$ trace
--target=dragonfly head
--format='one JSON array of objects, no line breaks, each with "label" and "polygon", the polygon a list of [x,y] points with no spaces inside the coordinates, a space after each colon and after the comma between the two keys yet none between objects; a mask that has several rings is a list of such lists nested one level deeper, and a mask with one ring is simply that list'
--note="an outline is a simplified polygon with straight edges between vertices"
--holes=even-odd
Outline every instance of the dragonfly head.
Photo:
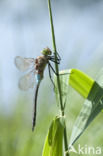
[{"label": "dragonfly head", "polygon": [[52,52],[48,47],[44,49],[43,50],[41,53],[46,56],[51,55],[52,55]]}]

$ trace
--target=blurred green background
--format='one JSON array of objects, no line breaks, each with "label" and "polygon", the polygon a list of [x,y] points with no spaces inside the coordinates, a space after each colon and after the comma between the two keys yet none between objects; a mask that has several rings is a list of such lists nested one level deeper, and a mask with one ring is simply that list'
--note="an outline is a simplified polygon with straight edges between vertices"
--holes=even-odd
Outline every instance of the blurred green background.
[{"label": "blurred green background", "polygon": [[[34,89],[27,92],[23,92],[19,90],[18,85],[18,80],[21,74],[16,68],[14,64],[14,58],[18,55],[26,57],[37,57],[42,49],[48,46],[52,49],[52,45],[50,27],[48,11],[47,4],[47,0],[20,0],[22,1],[14,0],[0,0],[0,156],[40,156],[42,152],[43,145],[50,123],[55,115],[58,113],[58,108],[55,100],[55,96],[53,92],[53,87],[49,78],[47,68],[45,74],[45,78],[42,83],[40,87],[38,100],[38,104],[37,123],[35,131],[32,133],[31,129],[32,123],[33,103]],[[85,0],[87,1],[79,0],[58,0],[52,2],[53,13],[57,47],[59,53],[62,58],[60,69],[77,68],[85,72],[89,75],[94,78],[99,70],[99,69],[103,67],[103,0]],[[75,145],[75,148],[78,148],[78,144],[96,147],[98,146],[103,149],[103,113],[100,113],[98,117],[91,124]],[[74,122],[82,106],[84,99],[77,94],[74,90],[70,88],[69,93],[69,97],[68,102],[66,106],[66,120],[67,124],[68,142],[73,126]],[[71,153],[72,156],[77,154]]]}]

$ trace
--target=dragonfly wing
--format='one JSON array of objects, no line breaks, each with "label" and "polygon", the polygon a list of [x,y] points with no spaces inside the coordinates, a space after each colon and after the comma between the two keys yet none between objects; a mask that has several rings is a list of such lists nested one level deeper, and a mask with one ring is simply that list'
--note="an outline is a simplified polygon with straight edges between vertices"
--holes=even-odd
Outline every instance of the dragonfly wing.
[{"label": "dragonfly wing", "polygon": [[33,88],[34,86],[35,80],[35,76],[34,72],[30,71],[32,72],[30,72],[22,77],[20,78],[19,83],[19,88],[23,90],[28,90],[29,88]]},{"label": "dragonfly wing", "polygon": [[18,69],[22,71],[26,71],[27,70],[34,65],[35,61],[34,58],[24,58],[20,56],[17,56],[15,59],[15,64]]},{"label": "dragonfly wing", "polygon": [[103,87],[103,68],[102,68],[97,75],[96,80],[97,83],[102,87]]}]

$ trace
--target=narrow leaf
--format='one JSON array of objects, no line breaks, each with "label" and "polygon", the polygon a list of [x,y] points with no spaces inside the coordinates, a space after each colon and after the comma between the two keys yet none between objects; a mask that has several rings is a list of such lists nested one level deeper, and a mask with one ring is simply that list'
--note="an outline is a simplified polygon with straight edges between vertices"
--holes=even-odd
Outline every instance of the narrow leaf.
[{"label": "narrow leaf", "polygon": [[90,91],[94,83],[94,80],[90,77],[84,73],[77,69],[71,69],[70,72],[71,74],[70,75],[69,82],[70,86],[71,86],[81,95],[85,98],[87,98]]},{"label": "narrow leaf", "polygon": [[45,142],[43,150],[42,156],[63,156],[63,138],[64,128],[64,124],[63,120],[60,119],[62,118],[56,117],[52,122],[49,129]]},{"label": "narrow leaf", "polygon": [[[82,108],[78,117],[77,118],[73,128],[72,134],[70,139],[70,143],[69,145],[71,146],[78,140],[81,135],[93,120],[99,113],[103,108],[103,81],[102,77],[103,79],[103,69],[102,69],[99,74],[95,82],[91,81],[91,78],[90,81],[94,83],[91,83],[90,84],[91,89],[90,87],[87,98],[87,101],[86,99]],[[88,82],[84,82],[86,83],[80,85],[82,86],[79,90],[83,88],[85,88],[88,86],[83,85],[87,83]],[[75,83],[75,79],[78,79],[78,78],[75,78],[73,79],[74,83]],[[76,85],[80,84],[80,82],[76,83],[78,84],[75,84]],[[82,80],[82,77],[80,77],[79,78],[79,80],[81,78]],[[85,77],[84,80],[81,81],[87,80],[86,79]],[[79,91],[77,92],[81,93]],[[91,85],[91,84],[92,84],[92,88]]]}]

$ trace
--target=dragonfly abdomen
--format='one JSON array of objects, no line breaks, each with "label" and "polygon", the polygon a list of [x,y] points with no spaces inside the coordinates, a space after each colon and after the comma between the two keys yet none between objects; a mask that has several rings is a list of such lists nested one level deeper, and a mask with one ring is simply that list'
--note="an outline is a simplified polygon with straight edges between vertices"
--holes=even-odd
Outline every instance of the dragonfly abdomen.
[{"label": "dragonfly abdomen", "polygon": [[43,78],[43,76],[39,74],[37,74],[35,75],[36,83],[39,83]]},{"label": "dragonfly abdomen", "polygon": [[35,127],[36,121],[36,117],[37,107],[36,109],[37,105],[37,101],[38,91],[40,85],[40,81],[39,81],[36,86],[35,90],[34,103],[34,110],[33,121],[32,126],[32,130],[33,132]]}]

